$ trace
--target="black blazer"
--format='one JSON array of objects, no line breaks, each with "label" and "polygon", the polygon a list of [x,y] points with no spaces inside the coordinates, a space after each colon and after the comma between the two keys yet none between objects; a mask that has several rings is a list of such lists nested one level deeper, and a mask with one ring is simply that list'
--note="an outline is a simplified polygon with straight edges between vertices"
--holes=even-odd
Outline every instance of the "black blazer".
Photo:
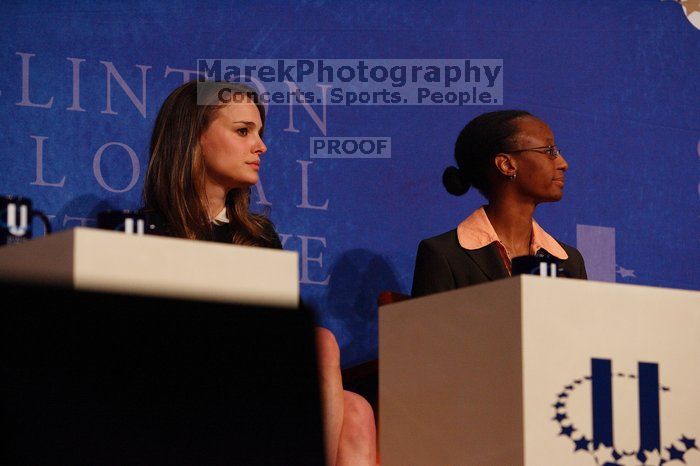
[{"label": "black blazer", "polygon": [[[413,279],[412,296],[416,297],[509,277],[508,272],[502,260],[497,246],[493,243],[477,250],[469,250],[462,248],[458,241],[457,230],[454,229],[440,235],[421,241],[418,248]],[[576,248],[559,242],[568,255],[568,259],[562,262],[562,267],[573,278],[587,279],[583,258]]]}]

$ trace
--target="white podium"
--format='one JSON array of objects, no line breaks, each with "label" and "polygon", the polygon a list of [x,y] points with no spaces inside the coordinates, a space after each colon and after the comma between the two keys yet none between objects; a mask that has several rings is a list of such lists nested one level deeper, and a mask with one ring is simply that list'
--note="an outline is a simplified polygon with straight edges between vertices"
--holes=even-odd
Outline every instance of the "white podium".
[{"label": "white podium", "polygon": [[613,465],[700,465],[700,292],[530,276],[521,276],[384,306],[379,309],[379,371],[380,445],[382,465],[505,465],[510,466]]},{"label": "white podium", "polygon": [[109,292],[296,308],[299,301],[298,258],[295,252],[153,236],[141,236],[88,228],[76,228],[15,245],[0,247],[0,278],[66,286],[81,290]]}]

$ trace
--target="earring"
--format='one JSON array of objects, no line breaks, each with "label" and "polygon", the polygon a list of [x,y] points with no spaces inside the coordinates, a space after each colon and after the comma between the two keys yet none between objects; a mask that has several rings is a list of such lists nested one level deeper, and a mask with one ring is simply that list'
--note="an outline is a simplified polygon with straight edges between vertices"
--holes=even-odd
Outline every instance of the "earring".
[{"label": "earring", "polygon": [[514,171],[511,175],[508,176],[508,180],[511,181],[515,180],[517,175],[518,174]]}]

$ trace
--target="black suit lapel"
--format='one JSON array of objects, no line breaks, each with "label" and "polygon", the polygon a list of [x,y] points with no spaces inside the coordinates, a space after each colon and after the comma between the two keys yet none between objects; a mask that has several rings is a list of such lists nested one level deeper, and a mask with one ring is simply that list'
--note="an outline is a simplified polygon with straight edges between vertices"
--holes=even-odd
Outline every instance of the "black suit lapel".
[{"label": "black suit lapel", "polygon": [[496,245],[493,243],[482,248],[474,250],[469,250],[462,248],[467,258],[475,263],[479,268],[490,280],[494,280],[508,277],[509,275]]}]

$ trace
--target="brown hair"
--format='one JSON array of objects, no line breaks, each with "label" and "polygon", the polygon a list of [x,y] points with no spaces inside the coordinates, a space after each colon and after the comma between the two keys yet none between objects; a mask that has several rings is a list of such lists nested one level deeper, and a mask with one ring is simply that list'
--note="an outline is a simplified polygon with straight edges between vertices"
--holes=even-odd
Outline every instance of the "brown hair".
[{"label": "brown hair", "polygon": [[[235,83],[203,82],[192,80],[174,90],[166,99],[157,115],[150,143],[150,159],[144,182],[143,198],[145,210],[157,212],[165,223],[166,232],[172,236],[194,239],[212,239],[213,233],[207,210],[207,201],[204,187],[205,169],[200,142],[201,135],[205,131],[226,98],[244,96],[251,99],[258,108],[263,126],[265,121],[264,107],[260,104],[257,93],[247,85]],[[250,187],[229,190],[225,200],[227,216],[234,231],[232,243],[259,246],[270,244],[274,230],[270,221],[264,216],[250,212]]]}]

